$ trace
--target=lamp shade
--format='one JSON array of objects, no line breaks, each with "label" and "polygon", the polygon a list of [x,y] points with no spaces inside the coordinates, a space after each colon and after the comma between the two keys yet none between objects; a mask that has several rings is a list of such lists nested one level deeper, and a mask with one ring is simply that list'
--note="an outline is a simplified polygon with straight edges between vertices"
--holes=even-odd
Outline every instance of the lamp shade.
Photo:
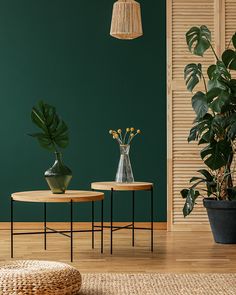
[{"label": "lamp shade", "polygon": [[134,39],[143,35],[141,15],[141,11],[140,4],[137,2],[133,0],[119,0],[114,3],[113,8],[110,35],[116,38],[121,39]]}]

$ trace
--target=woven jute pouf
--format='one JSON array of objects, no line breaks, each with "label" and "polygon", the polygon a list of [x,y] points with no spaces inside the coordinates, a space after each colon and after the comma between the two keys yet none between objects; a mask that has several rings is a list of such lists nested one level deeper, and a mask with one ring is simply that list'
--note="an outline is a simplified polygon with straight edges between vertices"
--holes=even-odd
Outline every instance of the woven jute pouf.
[{"label": "woven jute pouf", "polygon": [[80,272],[75,268],[69,265],[63,263],[47,261],[23,260],[5,262],[0,264],[0,294],[3,295],[78,295],[82,282]]}]

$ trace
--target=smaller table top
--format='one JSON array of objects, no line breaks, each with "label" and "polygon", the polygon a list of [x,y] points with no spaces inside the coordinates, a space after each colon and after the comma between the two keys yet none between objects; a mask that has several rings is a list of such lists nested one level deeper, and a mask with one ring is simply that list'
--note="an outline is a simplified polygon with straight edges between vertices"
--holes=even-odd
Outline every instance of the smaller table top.
[{"label": "smaller table top", "polygon": [[51,191],[47,190],[42,190],[38,191],[33,191],[17,192],[12,194],[11,197],[14,201],[31,202],[47,202],[60,203],[71,202],[71,200],[74,202],[87,202],[103,200],[104,198],[104,193],[100,192],[91,191],[69,190],[68,190],[63,194],[53,194]]},{"label": "smaller table top", "polygon": [[153,183],[145,182],[140,182],[124,183],[120,183],[113,181],[111,182],[95,182],[91,183],[91,187],[92,189],[103,190],[110,190],[112,189],[116,191],[134,191],[145,190],[149,190],[153,188]]}]

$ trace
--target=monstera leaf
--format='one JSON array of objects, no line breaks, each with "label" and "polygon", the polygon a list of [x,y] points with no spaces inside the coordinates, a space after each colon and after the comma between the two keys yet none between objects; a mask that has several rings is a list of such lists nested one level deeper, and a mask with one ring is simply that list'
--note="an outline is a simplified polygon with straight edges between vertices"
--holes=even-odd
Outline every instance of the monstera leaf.
[{"label": "monstera leaf", "polygon": [[204,26],[198,27],[192,27],[186,34],[186,41],[190,52],[191,52],[196,55],[201,56],[203,56],[204,52],[210,47],[211,35],[211,33],[207,27],[203,25]]},{"label": "monstera leaf", "polygon": [[214,140],[201,151],[201,157],[204,161],[204,162],[210,169],[215,170],[219,169],[220,168],[225,165],[226,165],[229,155],[232,151],[230,143],[225,138],[224,140],[218,141],[218,142]]},{"label": "monstera leaf", "polygon": [[202,142],[203,139],[204,143],[208,142],[208,139],[206,137],[210,131],[211,127],[211,124],[213,119],[212,115],[207,113],[201,120],[197,121],[197,122],[191,129],[188,138],[188,142],[189,142],[200,139],[198,144],[199,144],[203,143]]},{"label": "monstera leaf", "polygon": [[236,51],[232,50],[233,49],[229,49],[225,51],[224,52],[222,55],[222,59],[226,67],[232,70],[236,70]]},{"label": "monstera leaf", "polygon": [[226,91],[222,90],[215,99],[211,102],[210,107],[213,111],[217,113],[221,113],[224,106],[228,104],[230,99],[230,94]]},{"label": "monstera leaf", "polygon": [[204,117],[208,110],[207,98],[205,94],[203,92],[199,91],[192,97],[192,106],[194,110],[195,111],[197,116],[197,120]]},{"label": "monstera leaf", "polygon": [[208,170],[204,169],[199,169],[201,170],[196,171],[201,174],[205,177],[206,181],[211,182],[212,182],[214,177],[213,176]]},{"label": "monstera leaf", "polygon": [[225,65],[222,61],[218,60],[216,63],[216,65],[213,65],[208,68],[208,73],[209,79],[219,79],[221,78],[226,80],[230,80],[231,78],[231,76],[227,69]]},{"label": "monstera leaf", "polygon": [[194,88],[199,82],[202,76],[202,68],[201,64],[196,64],[192,63],[187,65],[184,70],[184,79],[186,80],[186,84],[187,88],[190,92],[192,92]]},{"label": "monstera leaf", "polygon": [[234,47],[236,50],[236,33],[233,33],[235,34],[231,37],[233,38],[231,39]]},{"label": "monstera leaf", "polygon": [[28,135],[36,138],[41,146],[51,151],[56,151],[58,147],[61,148],[65,148],[68,144],[69,140],[68,133],[68,128],[64,121],[60,119],[56,112],[55,107],[40,101],[37,107],[32,108],[31,116],[32,122],[42,131],[39,133],[33,133]]},{"label": "monstera leaf", "polygon": [[[222,55],[222,60],[227,68],[231,69],[232,70],[236,70],[236,51],[235,51],[231,49],[226,49]],[[231,39],[234,47],[236,50],[236,32]]]},{"label": "monstera leaf", "polygon": [[184,217],[185,217],[191,213],[194,207],[196,199],[200,196],[200,192],[196,189],[198,185],[204,183],[206,188],[204,188],[201,186],[200,190],[206,192],[208,196],[215,195],[217,188],[217,184],[215,180],[213,175],[207,170],[205,169],[201,169],[201,170],[196,171],[202,175],[195,177],[190,178],[190,183],[193,185],[187,189],[182,189],[180,193],[181,193],[183,199],[185,199],[185,203],[183,209],[183,213]]},{"label": "monstera leaf", "polygon": [[184,217],[185,217],[191,213],[194,207],[195,203],[195,202],[197,198],[200,194],[198,190],[195,190],[192,188],[188,189],[183,189],[181,192],[182,197],[185,199],[185,204],[183,208],[183,213]]},{"label": "monstera leaf", "polygon": [[219,114],[215,115],[212,121],[211,125],[211,129],[212,139],[216,138],[214,137],[220,138],[224,138],[226,134],[226,128],[228,125],[227,118],[221,115],[222,114]]},{"label": "monstera leaf", "polygon": [[236,113],[234,113],[230,115],[227,119],[228,123],[228,127],[227,134],[229,139],[233,141],[234,139],[235,141],[236,135]]},{"label": "monstera leaf", "polygon": [[227,89],[226,88],[226,84],[225,83],[231,79],[231,75],[223,62],[218,60],[216,64],[217,65],[211,65],[208,69],[207,71],[209,79],[208,84],[208,91],[209,91],[214,88],[219,88],[223,90]]}]

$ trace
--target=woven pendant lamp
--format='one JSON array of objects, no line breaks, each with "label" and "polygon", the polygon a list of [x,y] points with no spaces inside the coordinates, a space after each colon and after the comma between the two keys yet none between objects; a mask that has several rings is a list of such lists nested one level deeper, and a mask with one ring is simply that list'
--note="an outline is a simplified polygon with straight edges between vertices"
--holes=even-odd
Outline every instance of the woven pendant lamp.
[{"label": "woven pendant lamp", "polygon": [[143,35],[142,27],[141,12],[140,4],[134,0],[119,0],[114,3],[113,8],[110,35],[116,38],[121,39],[125,39],[129,40],[134,39]]}]

